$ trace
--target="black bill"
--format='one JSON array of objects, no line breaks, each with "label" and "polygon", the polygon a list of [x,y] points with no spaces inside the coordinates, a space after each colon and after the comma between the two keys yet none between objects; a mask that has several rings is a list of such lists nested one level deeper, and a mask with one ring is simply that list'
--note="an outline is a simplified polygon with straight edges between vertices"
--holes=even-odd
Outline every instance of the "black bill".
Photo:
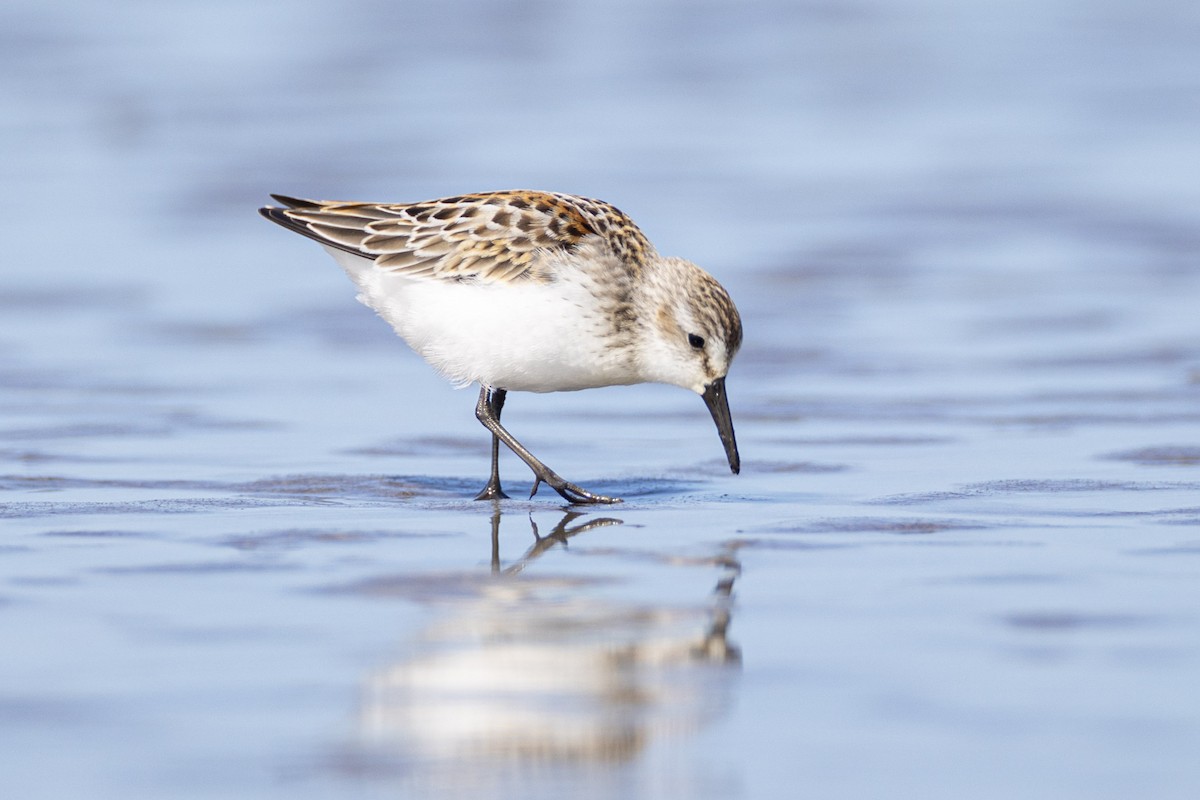
[{"label": "black bill", "polygon": [[740,470],[740,460],[725,388],[725,378],[718,378],[705,387],[702,397],[711,414],[719,432],[720,438],[725,450],[732,473],[737,474]]}]

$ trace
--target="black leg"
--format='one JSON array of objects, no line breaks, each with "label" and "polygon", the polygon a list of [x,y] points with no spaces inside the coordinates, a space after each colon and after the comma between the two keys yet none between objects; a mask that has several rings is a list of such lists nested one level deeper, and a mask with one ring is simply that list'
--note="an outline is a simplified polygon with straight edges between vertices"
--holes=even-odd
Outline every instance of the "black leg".
[{"label": "black leg", "polygon": [[[486,486],[474,499],[479,500],[508,499],[508,495],[503,492],[500,482],[498,462],[500,440],[494,433],[492,439],[491,462],[491,475]],[[487,387],[481,387],[480,403],[486,403],[498,423],[506,396],[506,389],[491,389]]]},{"label": "black leg", "polygon": [[[503,398],[498,405],[492,400],[488,387],[483,387],[476,408],[476,416],[485,427],[492,432],[494,439],[502,442],[528,465],[535,475],[535,480],[530,496],[534,495],[542,482],[548,484],[565,499],[576,504],[621,502],[619,498],[613,498],[594,494],[578,486],[568,482],[551,470],[522,445],[499,423],[499,406],[503,406]],[[499,490],[498,476],[494,487]],[[493,485],[489,482],[485,494]]]}]

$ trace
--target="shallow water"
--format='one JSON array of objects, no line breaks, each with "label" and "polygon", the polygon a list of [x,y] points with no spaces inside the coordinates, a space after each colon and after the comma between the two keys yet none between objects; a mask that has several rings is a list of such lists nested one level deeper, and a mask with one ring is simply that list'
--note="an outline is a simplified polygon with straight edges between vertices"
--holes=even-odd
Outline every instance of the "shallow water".
[{"label": "shallow water", "polygon": [[[1194,797],[1200,788],[1200,321],[1200,145],[1200,17],[1191,3],[1079,4],[1064,0],[985,8],[936,3],[588,4],[235,4],[172,6],[8,3],[0,13],[0,174],[10,197],[0,283],[0,786],[5,797],[878,797]],[[605,197],[633,215],[664,252],[694,258],[728,285],[744,316],[747,342],[728,380],[744,471],[732,477],[701,401],[675,388],[632,387],[554,396],[512,395],[504,416],[512,431],[563,475],[625,504],[570,511],[550,492],[497,504],[470,501],[486,477],[488,438],[473,418],[474,393],[450,389],[354,300],[351,286],[323,252],[257,218],[267,192],[398,201],[520,185]],[[511,494],[529,486],[527,471],[511,456],[501,464]]]}]

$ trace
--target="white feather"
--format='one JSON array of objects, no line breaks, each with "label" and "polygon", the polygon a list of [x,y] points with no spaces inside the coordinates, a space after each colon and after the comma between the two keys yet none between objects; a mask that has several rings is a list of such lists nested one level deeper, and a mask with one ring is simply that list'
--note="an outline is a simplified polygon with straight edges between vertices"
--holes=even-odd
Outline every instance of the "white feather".
[{"label": "white feather", "polygon": [[647,379],[625,358],[615,358],[595,329],[595,318],[583,312],[596,304],[585,283],[565,275],[550,283],[528,281],[493,283],[410,279],[379,269],[370,260],[327,245],[328,250],[359,288],[358,299],[385,319],[407,343],[445,377],[460,387],[476,382],[513,391],[556,392],[641,382]]}]

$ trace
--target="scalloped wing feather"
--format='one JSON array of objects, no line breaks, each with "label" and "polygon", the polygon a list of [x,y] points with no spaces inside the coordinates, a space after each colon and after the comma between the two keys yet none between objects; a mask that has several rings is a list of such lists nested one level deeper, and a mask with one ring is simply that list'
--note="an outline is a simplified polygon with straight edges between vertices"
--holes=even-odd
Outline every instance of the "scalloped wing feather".
[{"label": "scalloped wing feather", "polygon": [[542,269],[545,252],[576,249],[590,237],[599,237],[616,256],[640,263],[651,250],[648,241],[625,215],[606,203],[552,192],[512,191],[459,196],[411,204],[385,204],[313,201],[276,197],[290,208],[263,210],[269,218],[314,239],[373,260],[379,268],[408,277],[453,280],[475,279],[491,282],[549,279]]}]

